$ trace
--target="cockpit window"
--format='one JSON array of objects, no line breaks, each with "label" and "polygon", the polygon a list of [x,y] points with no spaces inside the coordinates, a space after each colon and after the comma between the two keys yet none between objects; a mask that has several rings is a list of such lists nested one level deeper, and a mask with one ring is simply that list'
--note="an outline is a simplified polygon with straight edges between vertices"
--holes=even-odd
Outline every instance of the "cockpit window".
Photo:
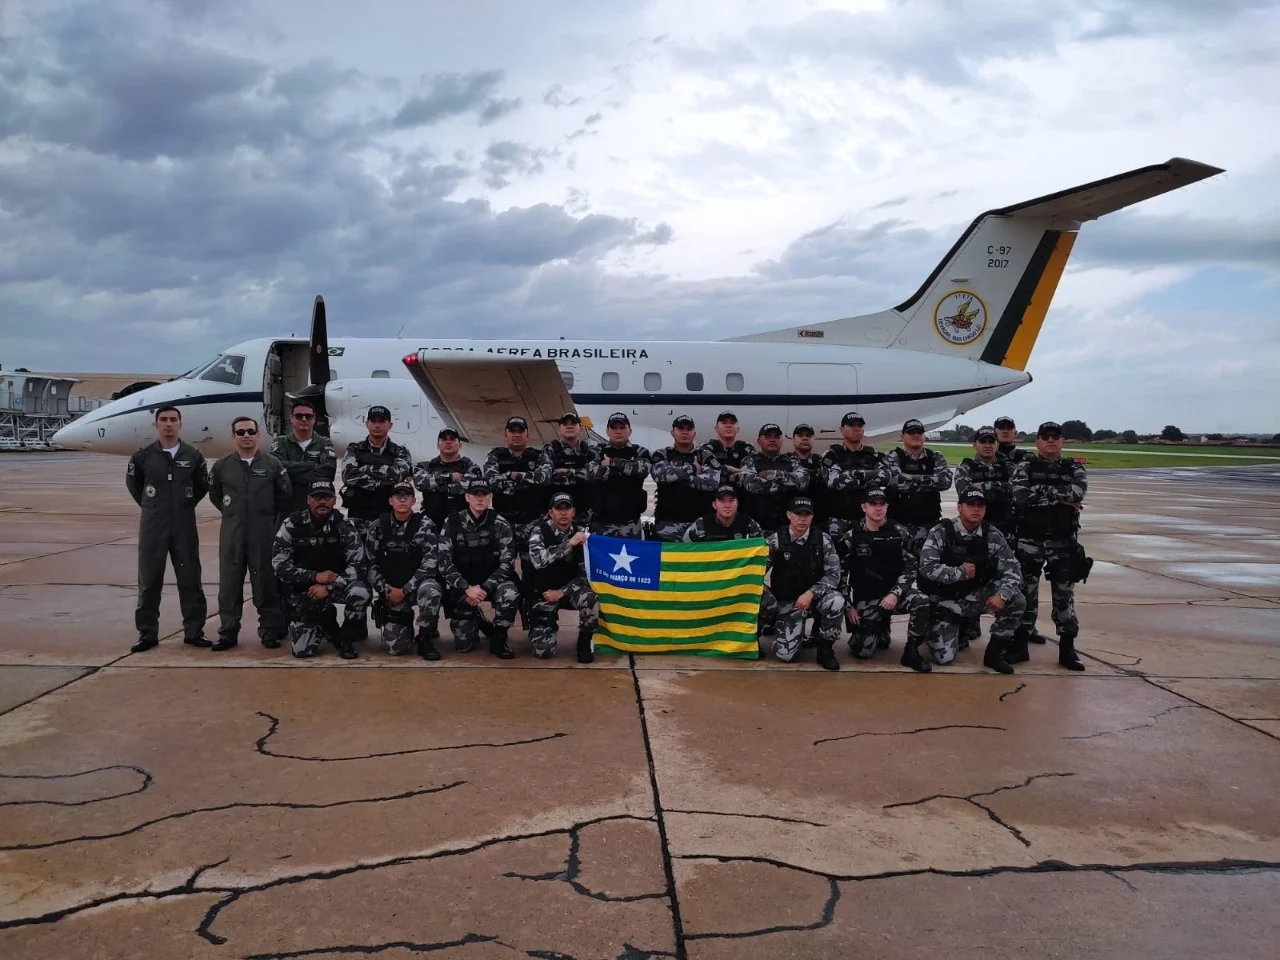
[{"label": "cockpit window", "polygon": [[229,355],[221,355],[199,376],[202,381],[211,381],[233,385],[240,385],[245,358],[241,356]]},{"label": "cockpit window", "polygon": [[179,376],[178,379],[195,379],[202,372],[221,357],[216,357],[212,359],[204,361]]}]

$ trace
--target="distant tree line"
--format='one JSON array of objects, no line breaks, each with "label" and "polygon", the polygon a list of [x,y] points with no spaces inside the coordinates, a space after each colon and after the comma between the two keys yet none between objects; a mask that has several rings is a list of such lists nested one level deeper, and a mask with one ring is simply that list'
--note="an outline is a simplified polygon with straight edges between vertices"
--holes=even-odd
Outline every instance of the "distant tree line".
[{"label": "distant tree line", "polygon": [[[1096,442],[1115,441],[1130,444],[1149,442],[1186,442],[1189,438],[1177,425],[1166,425],[1159,433],[1141,434],[1131,429],[1120,431],[1105,429],[1092,430],[1083,420],[1071,419],[1062,422],[1063,437],[1070,441]],[[972,443],[977,429],[965,424],[958,424],[953,427],[939,431],[939,439],[944,442],[957,442]],[[1247,438],[1215,432],[1203,435],[1207,442],[1251,441]],[[1018,431],[1019,442],[1033,442],[1035,437],[1033,432]],[[1280,432],[1271,438],[1272,442],[1280,443]]]}]

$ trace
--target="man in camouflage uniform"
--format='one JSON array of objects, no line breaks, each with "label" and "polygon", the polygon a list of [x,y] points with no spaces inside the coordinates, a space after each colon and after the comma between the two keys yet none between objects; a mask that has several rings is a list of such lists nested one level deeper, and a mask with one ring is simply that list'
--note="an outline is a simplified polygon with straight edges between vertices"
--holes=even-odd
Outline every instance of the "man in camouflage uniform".
[{"label": "man in camouflage uniform", "polygon": [[1080,671],[1085,669],[1074,648],[1079,627],[1074,602],[1074,587],[1077,577],[1074,559],[1078,546],[1079,517],[1087,490],[1087,477],[1084,465],[1073,459],[1062,456],[1063,440],[1061,426],[1053,421],[1040,424],[1036,439],[1037,452],[1017,465],[1012,481],[1014,497],[1018,507],[1018,530],[1017,553],[1023,576],[1022,590],[1027,597],[1013,662],[1029,659],[1026,644],[1036,636],[1039,581],[1042,573],[1051,585],[1052,617],[1059,636],[1059,665],[1069,670]]},{"label": "man in camouflage uniform", "polygon": [[[999,529],[1016,553],[1016,539],[1014,535],[1014,507],[1012,491],[1013,462],[997,451],[998,438],[996,429],[990,426],[982,426],[976,431],[973,443],[975,456],[963,460],[955,469],[955,486],[958,497],[973,488],[980,489],[986,498],[986,522]],[[980,620],[974,619],[962,625],[960,649],[966,649],[980,634]]]},{"label": "man in camouflage uniform", "polygon": [[437,530],[442,526],[446,517],[465,508],[464,495],[467,483],[482,476],[480,467],[468,458],[461,455],[461,445],[459,433],[449,426],[438,431],[437,447],[439,452],[437,457],[415,464],[413,471],[413,483],[423,495],[422,512]]},{"label": "man in camouflage uniform", "polygon": [[791,501],[787,514],[788,524],[767,536],[769,551],[766,571],[771,581],[762,594],[760,618],[771,617],[777,624],[777,635],[772,648],[775,656],[784,663],[793,661],[803,645],[806,618],[815,617],[814,638],[816,642],[818,664],[828,670],[840,670],[833,647],[840,631],[840,623],[846,601],[839,589],[841,574],[839,558],[831,540],[822,530],[812,528],[813,506],[808,497],[796,497]]},{"label": "man in camouflage uniform", "polygon": [[847,535],[846,595],[848,599],[848,620],[852,628],[849,644],[851,653],[859,659],[870,659],[878,650],[890,648],[891,616],[909,614],[907,640],[900,663],[919,672],[930,672],[932,667],[920,656],[919,645],[928,639],[931,606],[929,600],[915,589],[918,560],[908,531],[887,518],[888,503],[885,491],[875,488],[867,491],[862,504],[863,518]]},{"label": "man in camouflage uniform", "polygon": [[941,520],[927,535],[921,551],[917,579],[919,589],[929,597],[932,605],[929,647],[937,664],[952,664],[958,652],[961,623],[986,611],[996,615],[982,663],[1003,675],[1015,672],[1007,659],[1025,605],[1021,589],[1021,569],[1011,547],[997,529],[984,522],[985,500],[981,491],[971,488],[958,502],[958,518]]},{"label": "man in camouflage uniform", "polygon": [[827,530],[839,552],[845,547],[845,535],[852,526],[861,520],[861,503],[866,491],[874,487],[880,487],[881,457],[872,446],[864,443],[865,421],[857,412],[852,411],[845,414],[841,422],[842,443],[831,446],[823,457],[823,465],[826,473],[827,507],[828,513]]},{"label": "man in camouflage uniform", "polygon": [[334,506],[336,499],[333,482],[316,479],[308,488],[308,509],[290,515],[277,532],[273,546],[272,566],[283,589],[289,593],[290,626],[293,656],[306,659],[318,655],[322,641],[326,636],[334,643],[343,659],[355,659],[357,655],[348,631],[339,631],[335,603],[345,603],[347,623],[353,618],[363,621],[369,598],[368,588],[359,578],[364,565],[364,553],[359,534]]},{"label": "man in camouflage uniform", "polygon": [[258,423],[250,417],[237,417],[231,426],[236,450],[214,463],[210,471],[209,499],[221,515],[219,542],[219,636],[212,649],[219,652],[237,646],[244,602],[244,577],[249,574],[253,602],[258,615],[258,634],[263,647],[278,649],[287,627],[272,563],[273,537],[290,508],[293,499],[290,479],[283,464],[269,453],[260,452]]},{"label": "man in camouflage uniform", "polygon": [[697,520],[686,529],[683,540],[690,543],[716,542],[764,537],[764,533],[757,522],[740,512],[737,488],[726,483],[719,486],[715,492],[712,511]]},{"label": "man in camouflage uniform", "polygon": [[902,445],[884,455],[882,470],[883,487],[889,498],[889,519],[904,526],[911,533],[913,549],[918,551],[927,532],[941,520],[941,492],[951,488],[952,472],[944,456],[936,451],[926,449],[923,423],[916,418],[904,422],[902,433]]},{"label": "man in camouflage uniform", "polygon": [[[467,509],[447,517],[439,539],[439,561],[440,577],[446,589],[452,593],[449,605],[450,625],[458,652],[469,652],[474,648],[478,635],[483,632],[489,639],[491,654],[502,660],[515,657],[508,644],[508,632],[516,615],[521,595],[514,579],[515,549],[514,533],[509,523],[491,508],[492,492],[488,482],[482,479],[469,482],[466,496]],[[493,606],[493,621],[484,618],[480,604],[487,601]]]},{"label": "man in camouflage uniform", "polygon": [[825,529],[827,518],[825,503],[827,494],[827,473],[821,456],[813,452],[814,428],[807,424],[801,424],[794,427],[792,438],[794,455],[798,463],[806,470],[810,478],[809,483],[805,490],[805,496],[812,501],[814,509],[813,522]]},{"label": "man in camouflage uniform", "polygon": [[998,442],[997,453],[1014,464],[1021,463],[1032,455],[1030,451],[1017,447],[1018,433],[1014,420],[1006,416],[1002,416],[995,419],[994,426]]},{"label": "man in camouflage uniform", "polygon": [[755,452],[755,448],[748,442],[738,439],[740,429],[737,416],[731,411],[723,411],[718,416],[715,428],[715,436],[700,447],[721,467],[721,482],[730,484],[740,488],[740,472],[746,460]]},{"label": "man in camouflage uniform", "polygon": [[578,663],[593,663],[593,636],[598,624],[599,610],[598,600],[587,579],[583,547],[588,535],[581,525],[576,523],[573,499],[568,493],[560,492],[553,495],[547,517],[536,525],[531,533],[529,550],[533,569],[530,576],[534,599],[530,614],[529,640],[537,659],[548,659],[555,655],[559,627],[558,612],[562,607],[578,610],[579,626],[576,651]]},{"label": "man in camouflage uniform", "polygon": [[550,488],[550,492],[568,492],[576,502],[584,505],[579,514],[579,521],[589,522],[591,473],[596,452],[584,438],[580,419],[577,413],[570,411],[561,415],[558,428],[558,438],[544,445],[539,462],[539,480]]},{"label": "man in camouflage uniform", "polygon": [[742,462],[737,485],[743,492],[744,512],[767,531],[778,530],[787,523],[788,506],[795,497],[804,494],[812,507],[812,499],[806,494],[810,481],[810,475],[793,454],[781,452],[782,432],[780,426],[771,423],[761,426],[758,437],[759,450],[745,456]]},{"label": "man in camouflage uniform", "polygon": [[643,485],[651,470],[652,456],[646,448],[630,443],[631,427],[628,416],[621,412],[612,413],[607,422],[608,443],[600,447],[591,469],[593,504],[590,523],[591,532],[614,537],[643,539],[641,518],[647,506],[647,494]]},{"label": "man in camouflage uniform", "polygon": [[391,655],[403,655],[416,645],[413,630],[415,604],[418,612],[417,652],[423,659],[434,661],[442,658],[433,641],[438,640],[442,589],[438,577],[438,552],[436,528],[427,515],[414,511],[415,489],[409,481],[401,481],[394,489],[390,499],[391,512],[368,526],[364,534],[368,584],[373,598],[374,620],[380,626],[383,646]]},{"label": "man in camouflage uniform", "polygon": [[512,526],[516,539],[516,549],[523,568],[527,559],[528,535],[542,517],[551,491],[540,481],[538,470],[541,450],[529,446],[529,425],[523,417],[514,416],[508,419],[504,429],[507,445],[493,448],[489,453],[481,472],[493,491],[493,509]]},{"label": "man in camouflage uniform", "polygon": [[311,401],[299,398],[292,405],[290,433],[276,437],[269,452],[284,464],[292,486],[292,500],[289,513],[305,509],[310,482],[319,479],[335,480],[337,467],[336,454],[330,438],[313,433],[317,415]]},{"label": "man in camouflage uniform", "polygon": [[673,446],[653,452],[651,475],[657,487],[654,514],[656,540],[670,542],[680,542],[691,524],[707,512],[715,491],[720,484],[722,472],[718,463],[705,447],[694,448],[695,428],[693,418],[681,414],[672,421]]}]

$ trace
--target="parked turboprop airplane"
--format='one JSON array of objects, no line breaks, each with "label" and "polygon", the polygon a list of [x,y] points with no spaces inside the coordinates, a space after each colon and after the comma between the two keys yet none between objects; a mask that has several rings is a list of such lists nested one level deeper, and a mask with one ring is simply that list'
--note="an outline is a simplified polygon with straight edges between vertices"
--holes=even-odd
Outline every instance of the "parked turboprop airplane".
[{"label": "parked turboprop airplane", "polygon": [[837,439],[842,414],[855,409],[866,419],[868,435],[894,433],[911,416],[933,428],[1031,382],[1027,362],[1082,223],[1222,172],[1207,164],[1176,158],[977,216],[912,297],[880,313],[708,342],[673,341],[328,339],[324,301],[316,297],[310,340],[263,338],[238,344],[181,376],[103,406],[60,430],[53,439],[65,447],[128,455],[154,437],[153,411],[171,403],[184,413],[183,437],[211,458],[231,452],[231,419],[251,415],[273,436],[286,428],[286,398],[302,394],[314,400],[338,450],[367,434],[362,420],[370,404],[381,404],[393,411],[393,438],[409,447],[416,461],[436,455],[436,432],[445,425],[459,430],[466,454],[482,460],[489,447],[502,444],[506,418],[519,413],[530,422],[532,443],[551,440],[561,412],[575,409],[587,425],[602,425],[615,409],[628,413],[635,443],[666,447],[672,417],[688,413],[708,438],[719,410],[733,409],[748,440],[767,421],[789,428],[808,422],[820,438]]}]

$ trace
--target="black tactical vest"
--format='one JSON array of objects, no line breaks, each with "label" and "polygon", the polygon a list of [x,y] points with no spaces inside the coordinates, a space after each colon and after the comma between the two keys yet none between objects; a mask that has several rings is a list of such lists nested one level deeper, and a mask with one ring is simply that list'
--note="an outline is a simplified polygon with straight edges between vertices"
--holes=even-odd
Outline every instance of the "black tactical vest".
[{"label": "black tactical vest", "polygon": [[[392,477],[372,491],[347,485],[342,490],[343,501],[349,515],[359,520],[374,520],[391,510],[389,500],[397,482],[410,478]],[[407,460],[406,450],[388,439],[381,453],[375,453],[366,439],[351,446],[347,450],[356,449],[356,464],[363,466],[390,465],[398,455]]]},{"label": "black tactical vest", "polygon": [[[574,579],[582,575],[583,547],[574,547],[567,557],[557,560],[545,568],[535,568],[530,565],[533,590],[540,595],[542,591],[562,588]],[[551,548],[557,546],[582,528],[575,525],[571,527],[568,533],[562,536],[548,519],[540,524],[544,544]]]},{"label": "black tactical vest", "polygon": [[848,534],[851,544],[848,561],[850,589],[853,600],[881,599],[892,591],[905,566],[902,537],[894,525],[887,522],[881,529],[872,532],[856,525]]},{"label": "black tactical vest", "polygon": [[[618,476],[596,481],[593,485],[593,521],[612,524],[631,523],[639,520],[647,505],[647,495],[644,489],[644,478],[637,476]],[[623,447],[608,445],[601,448],[599,454],[613,460],[623,460],[636,461],[640,449],[635,445],[629,444]]]},{"label": "black tactical vest", "polygon": [[496,513],[490,508],[475,525],[465,520],[471,516],[469,510],[453,514],[446,519],[442,534],[452,545],[453,563],[469,585],[479,585],[485,582],[500,565],[500,551],[495,521]]},{"label": "black tactical vest", "polygon": [[339,530],[342,515],[336,509],[320,524],[307,509],[294,514],[291,518],[293,533],[292,550],[294,561],[301,568],[310,570],[342,572],[346,567],[346,556]]},{"label": "black tactical vest", "polygon": [[[761,493],[745,492],[741,495],[745,513],[754,519],[768,532],[788,524],[787,509],[792,499],[798,494],[792,486],[773,493]],[[771,457],[762,453],[755,453],[753,460],[756,472],[779,471],[790,473],[794,470],[796,462],[792,455],[784,453]]]},{"label": "black tactical vest", "polygon": [[[543,484],[521,484],[512,492],[502,492],[495,483],[493,493],[493,508],[512,525],[523,525],[536,519],[546,511],[549,498],[548,488]],[[533,474],[539,461],[539,450],[529,446],[518,456],[505,446],[493,448],[489,456],[497,465],[503,476],[512,472]]]},{"label": "black tactical vest", "polygon": [[932,580],[921,574],[917,579],[922,592],[945,599],[958,599],[976,590],[994,579],[994,571],[989,557],[987,527],[985,523],[979,528],[979,534],[963,540],[959,537],[952,522],[948,521],[944,526],[945,536],[940,558],[943,566],[958,567],[967,562],[975,565],[975,577],[954,583],[944,583]]},{"label": "black tactical vest", "polygon": [[[1075,508],[1061,503],[1048,505],[1023,507],[1019,520],[1019,537],[1035,540],[1069,540],[1074,536],[1078,526],[1079,516]],[[1074,477],[1075,460],[1068,458],[1061,458],[1055,462],[1039,455],[1028,458],[1026,467],[1029,484],[1032,488],[1049,487],[1064,490],[1070,487]]]},{"label": "black tactical vest", "polygon": [[[544,452],[551,461],[552,470],[563,469],[578,471],[590,464],[595,456],[595,450],[584,440],[580,440],[576,449],[570,449],[559,439],[545,445]],[[589,507],[589,503],[582,499],[588,488],[588,482],[576,477],[571,477],[567,480],[562,476],[557,478],[553,472],[552,487],[568,491],[574,498],[577,511],[583,514]],[[547,506],[544,502],[543,509]]]},{"label": "black tactical vest", "polygon": [[806,459],[795,455],[796,460],[808,471],[810,478],[809,486],[802,495],[806,496],[812,501],[814,509],[814,525],[827,517],[827,476],[822,464],[822,458],[816,454],[810,454]]},{"label": "black tactical vest", "polygon": [[[424,490],[422,511],[439,529],[447,516],[466,507],[465,496],[461,494],[452,495],[441,489],[428,491]],[[476,466],[469,458],[461,457],[457,461],[445,462],[436,456],[425,464],[426,471],[435,476],[451,476],[454,472],[464,475],[464,484],[469,472],[474,475]]]},{"label": "black tactical vest", "polygon": [[[683,482],[666,484],[658,484],[654,514],[656,522],[692,523],[705,513],[713,500],[713,491],[696,489]],[[693,450],[683,454],[671,446],[662,453],[668,462],[680,464],[693,464],[698,461],[698,450]]]},{"label": "black tactical vest", "polygon": [[858,452],[851,451],[841,443],[833,446],[829,453],[835,464],[843,470],[858,470],[867,472],[863,482],[849,486],[842,490],[827,489],[827,507],[829,516],[855,522],[863,517],[861,506],[866,490],[875,485],[874,473],[879,469],[881,458],[871,446],[863,446]]},{"label": "black tactical vest", "polygon": [[706,542],[713,542],[746,539],[753,535],[750,531],[751,519],[740,511],[735,517],[734,521],[728,528],[720,523],[714,512],[702,517],[706,535]]},{"label": "black tactical vest", "polygon": [[991,524],[1004,533],[1008,533],[1013,525],[1013,505],[1007,490],[990,488],[989,483],[1009,484],[1013,468],[1012,462],[1004,458],[998,457],[990,465],[986,464],[976,458],[968,458],[962,462],[967,466],[970,478],[975,485],[981,484],[986,500],[985,521]]},{"label": "black tactical vest", "polygon": [[[938,490],[900,490],[892,488],[887,491],[889,503],[888,518],[896,522],[916,526],[936,524],[941,518],[941,496]],[[896,456],[901,474],[913,476],[931,475],[936,472],[938,462],[935,452],[926,450],[919,459],[912,458],[905,450],[897,449],[891,455]]]},{"label": "black tactical vest", "polygon": [[777,549],[774,554],[771,575],[771,592],[780,603],[792,603],[802,594],[813,587],[823,577],[822,532],[811,527],[804,544],[794,544],[789,526],[779,532]]},{"label": "black tactical vest", "polygon": [[373,558],[388,585],[401,589],[417,572],[423,559],[423,546],[414,540],[423,522],[423,514],[414,512],[403,525],[396,523],[392,514],[383,515],[379,521],[381,538],[379,555]]},{"label": "black tactical vest", "polygon": [[753,445],[741,440],[735,441],[732,447],[726,448],[718,438],[703,444],[702,448],[710,453],[722,467],[732,467],[736,469],[741,469],[744,460],[753,453]]},{"label": "black tactical vest", "polygon": [[999,443],[997,449],[997,454],[1004,457],[1014,464],[1030,459],[1032,455],[1030,451],[1019,448],[1013,443]]}]

